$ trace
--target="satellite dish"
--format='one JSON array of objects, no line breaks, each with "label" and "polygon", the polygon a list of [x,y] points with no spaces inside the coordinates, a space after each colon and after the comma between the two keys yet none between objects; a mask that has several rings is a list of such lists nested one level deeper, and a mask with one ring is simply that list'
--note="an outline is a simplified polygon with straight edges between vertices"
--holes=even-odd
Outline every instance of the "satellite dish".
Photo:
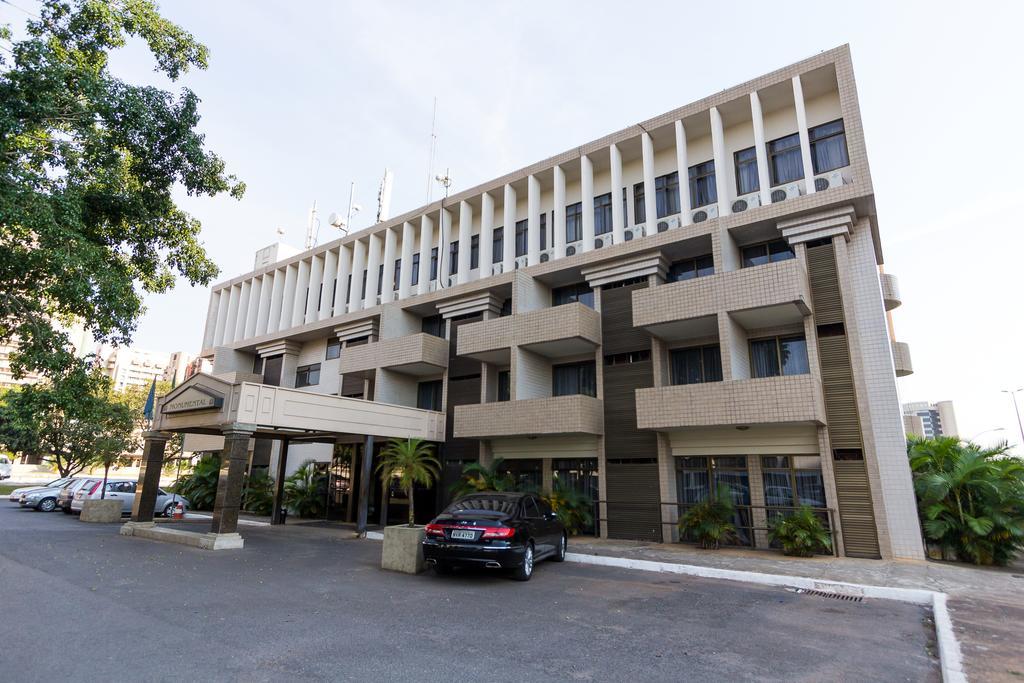
[{"label": "satellite dish", "polygon": [[345,217],[339,213],[335,212],[329,213],[328,221],[330,225],[336,228],[342,228],[345,224]]},{"label": "satellite dish", "polygon": [[282,227],[277,227],[276,231],[279,236],[284,236],[286,230]]}]

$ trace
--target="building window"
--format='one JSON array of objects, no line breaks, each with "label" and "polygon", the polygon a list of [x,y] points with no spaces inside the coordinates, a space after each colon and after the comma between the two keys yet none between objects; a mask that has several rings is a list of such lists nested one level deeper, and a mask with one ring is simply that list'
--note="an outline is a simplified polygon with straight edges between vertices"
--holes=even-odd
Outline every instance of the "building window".
[{"label": "building window", "polygon": [[528,251],[528,218],[515,223],[515,257],[526,255]]},{"label": "building window", "polygon": [[503,402],[510,400],[510,370],[502,370],[498,372],[497,379],[497,402]]},{"label": "building window", "polygon": [[585,282],[552,289],[552,306],[557,306],[577,302],[582,303],[587,306],[593,308],[594,306],[594,297],[593,290]]},{"label": "building window", "polygon": [[353,275],[350,273],[347,278],[346,290],[345,301],[346,305],[351,299],[352,287],[352,283]]},{"label": "building window", "polygon": [[691,208],[696,208],[717,202],[716,174],[713,159],[690,167],[688,171]]},{"label": "building window", "polygon": [[749,148],[735,152],[734,157],[736,180],[737,195],[740,196],[754,192],[759,191],[759,179],[757,163],[756,151],[754,147]]},{"label": "building window", "polygon": [[421,328],[422,332],[440,338],[445,338],[445,321],[441,315],[426,316],[422,319]]},{"label": "building window", "polygon": [[479,266],[479,235],[473,235],[471,238],[471,244],[470,269],[477,269]]},{"label": "building window", "polygon": [[615,354],[609,354],[604,357],[604,362],[606,366],[610,366],[623,365],[649,361],[651,356],[649,350],[639,350],[641,351],[626,352]]},{"label": "building window", "polygon": [[675,262],[671,264],[666,278],[668,282],[675,282],[682,281],[714,274],[714,269],[713,256],[710,254],[698,257]]},{"label": "building window", "polygon": [[542,212],[539,217],[540,243],[540,250],[543,251],[547,249],[547,214]]},{"label": "building window", "polygon": [[754,378],[796,375],[810,373],[806,341],[803,335],[798,336],[778,337],[750,341],[751,373]]},{"label": "building window", "polygon": [[670,380],[672,385],[683,385],[722,381],[722,374],[720,349],[718,344],[670,350]]},{"label": "building window", "polygon": [[804,174],[799,134],[795,133],[772,141],[767,144],[770,176],[772,187],[802,179]]},{"label": "building window", "polygon": [[318,385],[320,380],[320,371],[321,367],[319,363],[298,367],[296,373],[295,387],[299,388]]},{"label": "building window", "polygon": [[628,188],[624,187],[622,189],[622,206],[623,218],[624,226],[628,227],[629,223],[628,206]]},{"label": "building window", "polygon": [[823,173],[849,165],[849,160],[843,120],[839,119],[813,128],[808,131],[813,170],[815,174]]},{"label": "building window", "polygon": [[677,172],[671,172],[671,173],[655,178],[656,202],[658,218],[674,215],[680,212],[679,180]]},{"label": "building window", "polygon": [[419,279],[420,253],[414,253],[412,260],[412,269],[410,274],[411,280],[411,285],[418,285]]},{"label": "building window", "polygon": [[450,261],[449,270],[449,275],[453,275],[458,273],[459,241],[452,241],[449,246],[449,257]]},{"label": "building window", "polygon": [[326,348],[325,360],[339,359],[341,351],[341,341],[335,337],[328,340]]},{"label": "building window", "polygon": [[612,200],[611,193],[606,193],[594,198],[595,235],[599,235],[611,232],[613,228],[612,219]]},{"label": "building window", "polygon": [[582,203],[578,202],[573,204],[566,206],[566,219],[565,223],[566,237],[566,243],[570,244],[582,239]]},{"label": "building window", "polygon": [[395,260],[393,275],[393,284],[392,289],[397,290],[399,289],[401,273],[401,258]]},{"label": "building window", "polygon": [[694,505],[706,500],[712,492],[724,487],[729,491],[734,507],[732,522],[736,530],[737,541],[742,545],[751,545],[752,537],[752,520],[748,470],[745,456],[720,456],[716,457],[694,456],[676,457],[677,498],[681,515]]},{"label": "building window", "polygon": [[337,278],[334,278],[332,288],[332,296],[331,309],[335,308],[336,304],[337,286]]},{"label": "building window", "polygon": [[360,298],[365,300],[367,291],[367,281],[368,271],[364,270],[362,273],[361,284],[361,293]]},{"label": "building window", "polygon": [[499,317],[506,317],[511,315],[512,311],[512,298],[508,298],[503,301],[502,306],[499,313]]},{"label": "building window", "polygon": [[785,240],[774,240],[774,241],[753,245],[742,248],[742,267],[749,267],[793,259],[795,255],[790,246]]},{"label": "building window", "polygon": [[596,396],[596,369],[594,361],[581,362],[563,365],[556,365],[552,367],[552,396],[558,396],[581,395]]},{"label": "building window", "polygon": [[634,213],[634,224],[638,225],[646,221],[646,212],[645,199],[644,182],[634,184],[633,189]]},{"label": "building window", "polygon": [[436,281],[438,274],[438,247],[433,247],[431,251],[430,262],[430,281]]},{"label": "building window", "polygon": [[502,263],[504,258],[503,251],[503,227],[498,227],[493,230],[492,257],[492,262],[496,264]]},{"label": "building window", "polygon": [[[826,503],[819,455],[812,456],[765,456],[761,457],[765,503],[766,507],[791,508],[805,505],[815,508],[826,508]],[[828,525],[826,517],[823,521]]]},{"label": "building window", "polygon": [[384,264],[380,264],[378,269],[376,290],[374,294],[375,296],[380,294],[383,290]]},{"label": "building window", "polygon": [[419,382],[417,394],[417,408],[427,410],[442,411],[442,400],[443,382],[440,380]]}]

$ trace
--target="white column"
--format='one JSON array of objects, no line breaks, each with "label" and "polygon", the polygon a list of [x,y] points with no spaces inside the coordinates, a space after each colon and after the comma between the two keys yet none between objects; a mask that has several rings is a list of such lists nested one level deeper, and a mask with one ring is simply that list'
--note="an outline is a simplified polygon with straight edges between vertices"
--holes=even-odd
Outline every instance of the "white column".
[{"label": "white column", "polygon": [[625,217],[623,213],[622,191],[623,187],[622,178],[622,163],[621,154],[616,144],[612,144],[609,149],[610,153],[610,165],[612,208],[612,228],[613,242],[618,245],[624,241]]},{"label": "white column", "polygon": [[202,344],[202,349],[207,349],[212,347],[214,342],[216,331],[216,326],[218,315],[218,308],[220,297],[220,291],[211,291],[209,299],[208,311],[204,328],[204,332]]},{"label": "white column", "polygon": [[381,260],[381,251],[382,247],[380,234],[376,233],[369,236],[367,262],[366,268],[367,274],[367,283],[364,301],[364,308],[371,308],[377,304],[378,285],[377,287],[378,276]]},{"label": "white column", "polygon": [[318,317],[321,320],[331,317],[333,314],[333,305],[335,286],[335,280],[337,273],[337,263],[338,253],[334,250],[328,250],[324,255],[323,274],[322,278],[323,282],[322,295]]},{"label": "white column", "polygon": [[515,247],[515,224],[517,195],[515,189],[509,184],[504,185],[504,203],[503,212],[504,216],[503,247],[503,272],[508,272],[514,269]]},{"label": "white column", "polygon": [[533,265],[540,262],[540,196],[541,192],[539,180],[531,174],[528,178],[528,196],[527,200],[528,222],[528,236],[527,243],[528,265]]},{"label": "white column", "polygon": [[480,249],[479,260],[480,277],[485,278],[491,276],[493,263],[493,236],[494,202],[492,196],[485,191],[481,196],[481,205],[479,249]]},{"label": "white column", "polygon": [[424,294],[429,291],[430,271],[430,258],[432,246],[433,234],[433,222],[431,218],[424,214],[421,218],[421,224],[419,248],[420,259],[419,266],[417,292],[419,294]]},{"label": "white column", "polygon": [[593,172],[592,162],[587,155],[581,155],[580,160],[581,182],[580,180],[582,213],[582,246],[581,251],[588,251],[594,249],[594,205]]},{"label": "white column", "polygon": [[383,280],[381,294],[381,303],[388,303],[393,300],[395,287],[394,276],[394,270],[396,246],[396,230],[388,228],[385,233],[383,259],[384,269]]},{"label": "white column", "polygon": [[[363,306],[362,285],[366,263],[367,251],[367,243],[361,240],[356,240],[353,244],[353,257],[351,275],[351,289],[349,299],[349,312],[362,310]],[[367,289],[369,292],[369,279]]]},{"label": "white column", "polygon": [[675,140],[680,193],[681,223],[686,225],[691,223],[691,209],[689,185],[687,139],[684,125],[682,121],[678,119],[675,123]]},{"label": "white column", "polygon": [[262,282],[260,288],[259,306],[256,320],[256,324],[254,334],[260,336],[266,333],[270,309],[273,298],[274,284],[274,271],[265,273],[262,277]]},{"label": "white column", "polygon": [[811,157],[804,98],[802,88],[802,83],[799,75],[792,77],[794,102],[802,156],[806,193],[810,194],[815,192],[813,173],[813,167]]},{"label": "white column", "polygon": [[763,116],[761,105],[758,93],[755,91],[750,93],[750,101],[758,177],[760,202],[763,206],[771,203],[771,194]]},{"label": "white column", "polygon": [[333,312],[335,316],[345,314],[348,310],[348,280],[351,273],[352,259],[352,249],[350,245],[339,245],[337,272],[335,284],[335,288]]},{"label": "white column", "polygon": [[557,164],[553,169],[554,184],[553,195],[554,211],[553,232],[554,260],[565,256],[566,239],[565,226],[565,215],[566,207],[565,192],[565,173]]},{"label": "white column", "polygon": [[211,346],[218,346],[222,344],[224,339],[224,332],[228,315],[229,304],[231,291],[231,287],[227,287],[220,290],[218,294],[217,315],[216,322],[214,326],[214,333]]},{"label": "white column", "polygon": [[305,323],[306,306],[308,299],[311,294],[308,292],[310,277],[311,264],[305,260],[298,262],[298,273],[295,290],[295,301],[292,319],[292,326],[299,326]]},{"label": "white column", "polygon": [[641,136],[644,191],[645,223],[645,234],[655,234],[657,221],[657,205],[656,200],[653,141],[647,132],[643,132]]},{"label": "white column", "polygon": [[451,269],[450,256],[451,230],[451,212],[447,209],[442,209],[439,213],[439,220],[440,224],[438,237],[439,241],[438,258],[438,287],[447,286],[449,274]]},{"label": "white column", "polygon": [[731,214],[731,199],[728,184],[728,174],[726,170],[726,157],[724,141],[724,132],[722,119],[717,107],[712,107],[710,111],[713,155],[714,160],[716,183],[718,212],[720,216]]},{"label": "white column", "polygon": [[237,317],[233,336],[236,341],[245,338],[245,329],[250,306],[251,280],[247,280],[242,283],[240,289],[240,294]]},{"label": "white column", "polygon": [[402,229],[401,264],[399,282],[399,299],[404,299],[409,297],[412,271],[413,255],[415,251],[415,228],[410,222],[404,222]]},{"label": "white column", "polygon": [[304,323],[312,322],[319,319],[319,310],[321,307],[321,301],[324,267],[324,262],[322,256],[314,255],[311,260],[310,273],[308,284],[309,293],[307,298],[306,305]]},{"label": "white column", "polygon": [[264,280],[263,275],[253,278],[250,284],[249,303],[245,326],[242,332],[243,339],[255,336],[259,317],[259,311],[261,306],[263,293],[262,286]]},{"label": "white column", "polygon": [[472,218],[472,207],[467,201],[461,201],[459,215],[459,233],[458,272],[457,283],[461,284],[469,281],[470,270],[471,266],[471,240]]},{"label": "white column", "polygon": [[280,320],[278,329],[281,330],[287,329],[293,326],[293,313],[295,309],[295,300],[296,284],[298,273],[298,265],[285,266],[285,278],[282,299]]},{"label": "white column", "polygon": [[278,269],[273,272],[273,283],[271,299],[271,304],[269,310],[266,331],[269,333],[277,331],[280,327],[281,314],[284,298],[284,289],[286,277],[285,270]]},{"label": "white column", "polygon": [[235,285],[230,288],[227,316],[223,332],[222,344],[226,344],[235,340],[235,329],[241,293],[240,286]]}]

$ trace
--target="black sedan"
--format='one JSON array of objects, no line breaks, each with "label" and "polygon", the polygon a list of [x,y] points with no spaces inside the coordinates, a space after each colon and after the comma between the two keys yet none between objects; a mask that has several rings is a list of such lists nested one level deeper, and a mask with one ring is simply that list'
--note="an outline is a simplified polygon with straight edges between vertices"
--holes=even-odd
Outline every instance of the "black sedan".
[{"label": "black sedan", "polygon": [[453,567],[478,567],[513,570],[514,578],[525,581],[531,578],[536,561],[548,558],[560,562],[566,558],[567,533],[547,502],[531,493],[480,492],[461,497],[451,504],[426,527],[423,548],[425,562],[440,574],[449,573]]}]

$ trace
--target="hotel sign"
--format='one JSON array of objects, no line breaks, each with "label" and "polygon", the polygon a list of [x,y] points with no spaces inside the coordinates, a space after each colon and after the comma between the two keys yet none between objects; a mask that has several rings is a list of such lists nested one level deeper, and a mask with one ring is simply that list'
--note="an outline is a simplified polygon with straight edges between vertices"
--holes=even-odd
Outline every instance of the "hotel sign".
[{"label": "hotel sign", "polygon": [[189,387],[189,388],[163,405],[161,412],[165,414],[172,414],[207,410],[220,409],[223,405],[223,397],[202,390],[197,387]]}]

